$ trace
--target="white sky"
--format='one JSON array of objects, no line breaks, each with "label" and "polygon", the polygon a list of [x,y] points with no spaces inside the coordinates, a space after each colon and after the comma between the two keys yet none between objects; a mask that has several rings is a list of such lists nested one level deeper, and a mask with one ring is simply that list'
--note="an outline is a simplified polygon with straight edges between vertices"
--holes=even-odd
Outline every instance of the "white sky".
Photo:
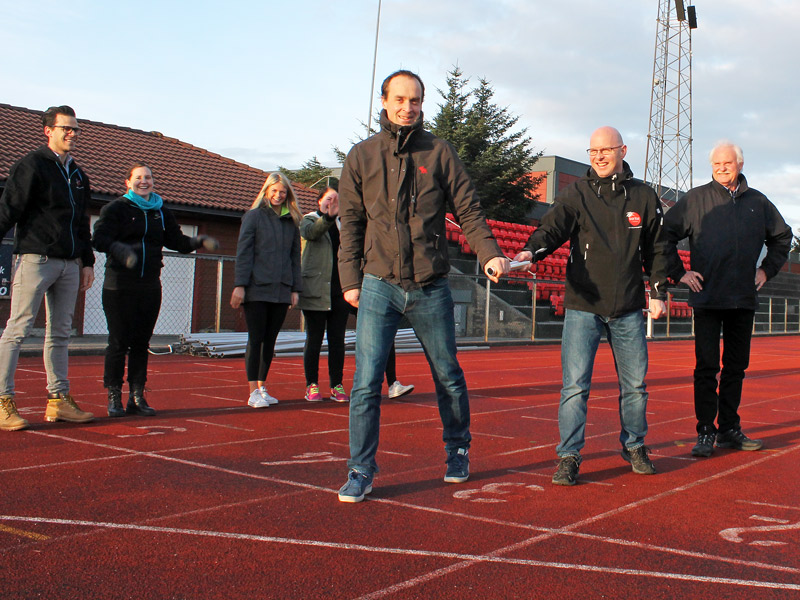
[{"label": "white sky", "polygon": [[[394,69],[407,68],[419,73],[428,87],[424,110],[429,117],[437,113],[447,73],[456,63],[475,84],[480,76],[491,81],[496,102],[518,116],[532,138],[534,149],[584,162],[589,133],[602,124],[618,127],[629,147],[628,161],[637,177],[644,175],[658,0],[565,0],[557,3],[522,0],[383,0],[375,88],[370,90],[378,0],[233,0],[229,2],[150,0],[74,0],[68,3],[45,0],[0,0],[0,102],[36,109],[66,102],[83,118],[159,132],[263,169],[296,168],[313,156],[334,167],[333,145],[346,151],[363,132],[371,95],[377,110],[379,82]],[[800,126],[798,69],[800,2],[793,0],[695,0],[699,25],[692,35],[693,63],[694,185],[710,181],[707,153],[719,139],[729,139],[743,146],[748,183],[768,195],[796,231],[800,226],[800,156],[793,154]]]}]

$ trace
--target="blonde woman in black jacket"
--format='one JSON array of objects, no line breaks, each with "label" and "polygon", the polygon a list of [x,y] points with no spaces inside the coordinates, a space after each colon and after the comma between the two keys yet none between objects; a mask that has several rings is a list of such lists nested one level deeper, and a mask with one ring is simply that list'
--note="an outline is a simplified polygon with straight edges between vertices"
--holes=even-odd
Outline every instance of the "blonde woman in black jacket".
[{"label": "blonde woman in black jacket", "polygon": [[245,358],[249,392],[248,405],[254,408],[264,408],[279,401],[267,392],[265,384],[273,356],[275,343],[289,307],[297,305],[302,286],[299,223],[302,218],[289,180],[278,172],[269,175],[251,208],[243,217],[238,241],[234,285],[231,301],[232,308],[243,307],[248,330],[248,341]]}]

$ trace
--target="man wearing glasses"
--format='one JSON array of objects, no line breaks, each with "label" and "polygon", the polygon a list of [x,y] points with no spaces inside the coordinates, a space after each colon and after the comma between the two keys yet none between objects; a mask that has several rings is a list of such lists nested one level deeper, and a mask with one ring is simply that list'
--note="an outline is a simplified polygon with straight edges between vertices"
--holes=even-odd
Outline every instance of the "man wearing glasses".
[{"label": "man wearing glasses", "polygon": [[43,299],[47,305],[47,315],[44,360],[47,377],[48,401],[45,414],[46,421],[89,422],[93,415],[80,409],[69,393],[68,368],[68,345],[74,309],[79,289],[85,290],[92,286],[94,261],[87,209],[90,198],[90,181],[70,156],[80,132],[74,110],[68,106],[47,108],[42,117],[47,144],[28,154],[12,166],[0,204],[0,232],[6,232],[16,224],[13,253],[17,255],[12,287],[10,316],[0,341],[0,429],[11,431],[25,429],[29,423],[19,415],[14,399],[14,378],[21,344],[31,331]]},{"label": "man wearing glasses", "polygon": [[642,272],[648,275],[651,283],[650,315],[658,319],[665,310],[666,255],[660,201],[652,188],[634,178],[625,158],[627,149],[619,132],[612,127],[602,127],[592,134],[588,151],[591,166],[586,175],[563,190],[515,260],[540,260],[569,240],[570,254],[566,270],[565,318],[562,339],[562,365],[563,381],[559,409],[560,442],[556,450],[560,460],[552,481],[558,485],[576,485],[584,442],[587,408],[594,360],[601,337],[605,335],[613,354],[618,378],[622,456],[637,474],[655,474],[655,469],[645,448],[647,395],[645,382],[648,360],[643,312],[648,306]]}]

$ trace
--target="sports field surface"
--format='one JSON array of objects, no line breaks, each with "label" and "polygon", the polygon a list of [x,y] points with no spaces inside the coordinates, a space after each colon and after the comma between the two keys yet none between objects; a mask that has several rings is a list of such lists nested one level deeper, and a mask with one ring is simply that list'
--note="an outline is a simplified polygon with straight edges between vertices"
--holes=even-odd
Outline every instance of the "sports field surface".
[{"label": "sports field surface", "polygon": [[[610,349],[601,345],[595,367],[579,486],[553,486],[560,382],[560,346],[540,345],[460,351],[470,391],[472,418],[471,478],[464,484],[444,484],[445,458],[433,385],[423,353],[398,354],[399,379],[417,386],[411,395],[383,402],[379,465],[373,491],[362,504],[339,503],[336,493],[348,474],[348,405],[305,402],[302,357],[277,357],[267,387],[281,403],[262,410],[248,408],[243,359],[207,359],[173,355],[151,357],[148,399],[157,416],[108,419],[102,382],[103,356],[76,356],[70,360],[71,391],[81,407],[99,417],[85,425],[44,422],[45,378],[41,358],[22,358],[17,373],[17,405],[32,428],[0,435],[0,598],[95,599],[336,599],[560,598],[745,599],[800,598],[800,336],[755,338],[740,412],[745,433],[765,442],[761,452],[717,450],[710,459],[690,456],[696,437],[692,398],[693,341],[651,342],[647,441],[657,475],[635,475],[620,456],[617,384]],[[345,386],[352,382],[353,356],[347,356]]]}]

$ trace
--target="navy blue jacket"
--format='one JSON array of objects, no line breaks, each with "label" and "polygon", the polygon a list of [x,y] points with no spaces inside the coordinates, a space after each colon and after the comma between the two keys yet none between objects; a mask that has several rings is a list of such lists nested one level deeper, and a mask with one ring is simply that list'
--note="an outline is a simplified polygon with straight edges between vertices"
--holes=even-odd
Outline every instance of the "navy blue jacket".
[{"label": "navy blue jacket", "polygon": [[265,199],[257,208],[247,211],[243,216],[238,240],[234,281],[234,287],[245,286],[245,302],[256,301],[287,304],[291,302],[291,292],[302,292],[301,261],[301,241],[298,227],[289,213],[279,217]]},{"label": "navy blue jacket", "polygon": [[738,189],[733,197],[726,187],[713,180],[707,184],[694,188],[666,213],[665,221],[670,252],[669,276],[677,282],[686,273],[675,248],[678,241],[689,237],[691,269],[703,275],[702,291],[689,293],[689,305],[700,308],[738,308],[754,310],[758,307],[757,291],[754,284],[758,260],[765,244],[768,251],[760,265],[769,279],[775,276],[787,260],[793,233],[774,205],[759,191],[748,187],[746,178],[740,173]]},{"label": "navy blue jacket", "polygon": [[87,211],[91,196],[90,183],[88,178],[72,159],[64,168],[55,152],[45,145],[26,155],[11,167],[4,191],[0,200],[0,233],[5,233],[16,225],[13,253],[18,254],[36,254],[65,259],[81,259],[84,267],[94,266],[94,256],[91,245],[91,235]]}]

